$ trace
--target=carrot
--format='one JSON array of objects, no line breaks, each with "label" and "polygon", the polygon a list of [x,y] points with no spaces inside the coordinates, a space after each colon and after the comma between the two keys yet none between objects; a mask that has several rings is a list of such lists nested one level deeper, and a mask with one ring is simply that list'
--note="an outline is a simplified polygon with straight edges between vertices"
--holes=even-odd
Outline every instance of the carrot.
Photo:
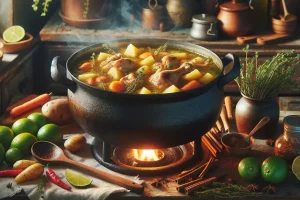
[{"label": "carrot", "polygon": [[146,52],[142,53],[139,57],[139,58],[144,59],[150,56],[153,56],[154,58],[154,54],[150,52]]},{"label": "carrot", "polygon": [[39,163],[36,163],[28,167],[24,170],[16,177],[15,178],[15,182],[20,183],[21,183],[34,180],[39,178],[43,175],[44,169],[43,165]]},{"label": "carrot", "polygon": [[96,77],[91,77],[93,78],[88,78],[85,82],[90,85],[95,85],[96,81]]},{"label": "carrot", "polygon": [[38,162],[31,160],[18,160],[20,161],[15,162],[13,166],[14,169],[25,169],[30,166]]},{"label": "carrot", "polygon": [[124,92],[125,90],[125,84],[123,82],[119,81],[114,81],[110,83],[109,88],[111,91],[116,92]]},{"label": "carrot", "polygon": [[96,78],[96,83],[102,83],[100,82],[106,83],[110,81],[110,78],[106,76],[100,76]]},{"label": "carrot", "polygon": [[10,106],[6,108],[6,112],[8,112],[8,113],[14,108],[33,99],[37,97],[39,95],[33,94],[31,95],[29,95],[17,102],[12,105],[10,105]]},{"label": "carrot", "polygon": [[90,62],[86,62],[84,63],[78,67],[78,69],[86,71],[88,71],[92,69],[92,63]]},{"label": "carrot", "polygon": [[41,95],[40,95],[33,99],[12,109],[10,112],[10,114],[12,117],[16,117],[20,115],[37,107],[41,106],[51,100],[51,95],[46,93]]},{"label": "carrot", "polygon": [[198,87],[201,85],[198,81],[194,80],[191,81],[182,87],[181,90],[186,91],[186,90],[190,90]]}]

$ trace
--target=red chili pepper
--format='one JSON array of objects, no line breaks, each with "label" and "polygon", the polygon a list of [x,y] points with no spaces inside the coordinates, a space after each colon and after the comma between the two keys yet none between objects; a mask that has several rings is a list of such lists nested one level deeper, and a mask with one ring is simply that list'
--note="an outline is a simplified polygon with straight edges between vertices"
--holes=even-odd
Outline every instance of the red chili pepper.
[{"label": "red chili pepper", "polygon": [[0,171],[0,177],[15,177],[20,174],[23,170],[21,169],[17,169],[13,170],[6,170]]},{"label": "red chili pepper", "polygon": [[46,171],[47,177],[55,184],[59,186],[64,189],[69,190],[73,189],[70,187],[72,186],[70,186],[66,184],[57,176],[53,170],[54,169],[48,168]]}]

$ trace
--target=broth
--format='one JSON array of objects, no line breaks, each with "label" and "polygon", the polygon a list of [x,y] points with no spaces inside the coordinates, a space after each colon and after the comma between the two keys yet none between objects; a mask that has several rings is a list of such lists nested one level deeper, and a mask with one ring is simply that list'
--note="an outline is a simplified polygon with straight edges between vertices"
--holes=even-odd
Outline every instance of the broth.
[{"label": "broth", "polygon": [[85,60],[78,64],[77,71],[74,73],[80,81],[103,90],[126,93],[143,94],[156,94],[180,92],[196,88],[208,83],[215,79],[221,72],[217,65],[209,58],[184,50],[167,48],[166,46],[161,46],[156,49],[148,47],[138,47],[130,44],[125,48],[121,48],[116,51],[106,46],[105,50],[96,54],[91,55],[91,59]]}]

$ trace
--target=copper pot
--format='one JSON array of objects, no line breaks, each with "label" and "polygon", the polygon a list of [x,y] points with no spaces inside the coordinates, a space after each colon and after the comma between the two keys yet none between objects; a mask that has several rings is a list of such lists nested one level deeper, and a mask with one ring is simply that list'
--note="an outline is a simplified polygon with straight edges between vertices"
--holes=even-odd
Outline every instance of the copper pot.
[{"label": "copper pot", "polygon": [[253,30],[254,25],[253,18],[252,8],[251,4],[251,0],[249,1],[249,5],[245,3],[239,3],[235,0],[231,0],[233,1],[222,3],[220,6],[220,11],[217,17],[220,22],[220,28],[224,34],[234,37],[243,36],[250,34]]},{"label": "copper pot", "polygon": [[156,30],[160,28],[160,23],[162,22],[163,16],[163,7],[160,5],[158,5],[157,0],[154,1],[155,3],[153,6],[150,0],[148,2],[148,7],[143,8],[142,13],[142,24],[144,29],[152,29]]}]

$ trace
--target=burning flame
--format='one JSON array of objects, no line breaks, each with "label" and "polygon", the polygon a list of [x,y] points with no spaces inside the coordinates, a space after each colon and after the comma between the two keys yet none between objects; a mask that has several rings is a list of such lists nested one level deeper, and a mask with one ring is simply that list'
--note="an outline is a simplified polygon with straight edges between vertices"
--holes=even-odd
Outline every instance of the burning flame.
[{"label": "burning flame", "polygon": [[159,151],[157,149],[151,150],[134,149],[133,150],[133,155],[135,159],[142,161],[156,161],[160,160],[159,155]]}]

